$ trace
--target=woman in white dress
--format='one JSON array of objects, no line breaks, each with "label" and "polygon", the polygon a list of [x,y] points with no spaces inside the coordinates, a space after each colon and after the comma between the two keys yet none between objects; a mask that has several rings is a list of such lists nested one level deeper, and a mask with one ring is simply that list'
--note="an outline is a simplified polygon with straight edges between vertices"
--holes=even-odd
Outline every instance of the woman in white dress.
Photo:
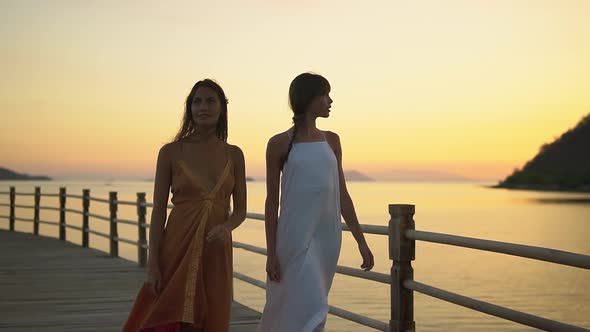
[{"label": "woman in white dress", "polygon": [[[338,134],[328,131],[321,131],[316,126],[316,119],[329,117],[332,100],[329,96],[330,88],[329,82],[320,75],[305,73],[298,76],[292,81],[289,91],[289,102],[294,115],[292,128],[271,138],[267,147],[267,193],[265,209],[265,219],[267,246],[267,277],[266,303],[258,332],[316,332],[324,330],[328,309],[327,298],[336,269],[341,243],[341,214],[350,229],[357,243],[362,259],[361,269],[369,270],[374,266],[373,257],[360,228],[351,198],[347,190],[342,168],[342,150]],[[278,216],[279,204],[279,180],[280,184],[280,216]]]}]

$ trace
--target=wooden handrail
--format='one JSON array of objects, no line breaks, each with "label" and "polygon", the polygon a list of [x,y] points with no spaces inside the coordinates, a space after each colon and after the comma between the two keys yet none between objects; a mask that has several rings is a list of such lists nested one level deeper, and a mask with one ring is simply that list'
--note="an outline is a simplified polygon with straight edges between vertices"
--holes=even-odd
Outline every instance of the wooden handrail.
[{"label": "wooden handrail", "polygon": [[437,243],[500,253],[533,259],[586,269],[590,269],[590,256],[565,251],[542,247],[533,246],[504,242],[452,235],[439,233],[412,230],[408,230],[405,234],[408,239]]}]

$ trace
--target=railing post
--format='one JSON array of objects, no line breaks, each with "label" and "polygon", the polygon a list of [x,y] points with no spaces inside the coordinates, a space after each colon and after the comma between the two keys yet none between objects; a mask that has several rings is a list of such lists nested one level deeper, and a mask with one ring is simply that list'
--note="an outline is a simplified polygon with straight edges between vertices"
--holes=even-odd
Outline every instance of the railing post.
[{"label": "railing post", "polygon": [[38,236],[39,232],[40,210],[41,189],[40,187],[35,187],[34,200],[34,222],[33,233]]},{"label": "railing post", "polygon": [[406,230],[415,228],[413,217],[415,210],[415,205],[399,204],[389,204],[389,211],[391,218],[389,222],[389,256],[392,261],[391,276],[391,309],[390,332],[400,332],[415,331],[413,291],[404,287],[403,282],[407,279],[413,280],[413,269],[411,263],[415,258],[415,241],[405,238],[405,232]]},{"label": "railing post", "polygon": [[15,229],[15,199],[16,195],[14,186],[11,186],[10,189],[9,195],[10,205],[9,226],[10,231],[14,231]]},{"label": "railing post", "polygon": [[110,222],[110,257],[118,257],[118,241],[117,220],[117,208],[118,204],[117,199],[117,192],[110,192],[109,195]]},{"label": "railing post", "polygon": [[64,187],[60,187],[59,192],[60,209],[59,224],[59,239],[63,241],[67,240],[66,239],[66,210],[65,212],[66,206],[66,188]]},{"label": "railing post", "polygon": [[90,195],[90,189],[83,189],[82,201],[83,205],[82,229],[82,246],[88,249],[89,245],[89,217]]},{"label": "railing post", "polygon": [[147,246],[146,233],[146,194],[141,192],[137,194],[137,203],[138,225],[138,260],[139,266],[144,267],[147,265],[147,251],[146,244]]}]

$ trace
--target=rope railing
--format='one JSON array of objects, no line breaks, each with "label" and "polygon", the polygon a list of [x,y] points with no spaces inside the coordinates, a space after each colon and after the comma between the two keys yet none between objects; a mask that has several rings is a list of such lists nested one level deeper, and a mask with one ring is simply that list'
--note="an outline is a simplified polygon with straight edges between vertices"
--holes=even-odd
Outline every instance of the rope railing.
[{"label": "rope railing", "polygon": [[37,207],[41,210],[47,210],[60,211],[60,208],[52,207],[42,206]]},{"label": "rope railing", "polygon": [[117,205],[121,205],[136,206],[137,204],[137,202],[135,201],[124,201],[120,200],[116,202],[119,204]]},{"label": "rope railing", "polygon": [[32,205],[24,205],[14,204],[13,206],[16,208],[26,208],[33,209],[36,207]]},{"label": "rope railing", "polygon": [[[398,332],[415,330],[413,298],[414,291],[510,321],[548,331],[583,331],[590,332],[590,330],[532,315],[457,294],[415,281],[411,264],[415,257],[415,241],[422,241],[512,255],[586,269],[590,269],[590,256],[548,248],[415,230],[413,216],[416,209],[413,205],[400,204],[389,206],[390,220],[388,226],[360,224],[363,233],[388,236],[389,240],[389,254],[392,265],[391,275],[338,265],[336,270],[338,274],[354,277],[389,285],[391,289],[390,307],[391,311],[391,318],[389,322],[383,322],[336,307],[330,306],[329,312],[334,315],[380,331]],[[116,192],[110,192],[108,199],[92,197],[89,189],[84,189],[82,195],[66,194],[66,188],[60,188],[60,194],[42,193],[37,186],[34,193],[17,193],[14,187],[10,187],[10,192],[0,192],[0,195],[9,195],[9,203],[0,203],[0,206],[10,207],[10,215],[0,215],[0,219],[9,219],[9,230],[14,231],[16,221],[34,223],[34,233],[38,235],[38,224],[59,226],[59,240],[66,240],[66,228],[81,231],[83,236],[82,246],[89,247],[89,234],[109,239],[111,256],[118,257],[118,242],[138,246],[138,262],[140,266],[147,266],[147,246],[146,229],[150,226],[146,221],[146,210],[154,205],[145,201],[145,193],[137,193],[137,202],[118,200]],[[138,226],[138,241],[118,236],[117,223]],[[137,206],[137,220],[117,218],[118,205]],[[90,202],[109,203],[110,216],[89,213]],[[266,249],[234,240],[233,247],[266,256]],[[109,234],[89,228],[89,218],[110,222]],[[238,272],[234,272],[235,278],[260,288],[266,288],[266,283]],[[39,210],[51,210],[60,212],[59,221],[49,221],[40,219]],[[40,206],[40,197],[60,197],[60,207]],[[66,223],[66,212],[82,215],[82,227]],[[66,208],[66,198],[82,199],[83,210]],[[16,216],[15,208],[35,210],[35,218],[24,218]],[[16,204],[16,196],[35,196],[35,205]],[[247,213],[247,219],[264,221],[264,215],[257,213]],[[350,231],[347,225],[343,223],[341,228],[345,231]],[[168,204],[169,210],[174,205]]]},{"label": "rope railing", "polygon": [[29,222],[33,222],[35,221],[31,218],[22,218],[16,217],[14,218],[16,221]]},{"label": "rope railing", "polygon": [[73,209],[71,209],[65,208],[64,211],[69,213],[84,214],[84,211]]},{"label": "rope railing", "polygon": [[87,213],[88,216],[99,220],[106,221],[111,221],[109,217],[107,217],[100,215],[91,213]]},{"label": "rope railing", "polygon": [[48,225],[59,226],[59,222],[51,221],[38,220],[37,222],[40,224],[44,224]]},{"label": "rope railing", "polygon": [[94,197],[90,197],[89,200],[95,202],[110,204],[111,202],[110,203],[109,199],[103,199]]},{"label": "rope railing", "polygon": [[36,194],[34,193],[21,193],[15,192],[15,195],[18,196],[33,196]]},{"label": "rope railing", "polygon": [[82,231],[83,231],[85,230],[81,227],[73,225],[66,224],[65,227],[68,228],[77,230]]},{"label": "rope railing", "polygon": [[115,221],[118,223],[126,224],[135,226],[139,224],[138,223],[137,221],[129,220],[119,218]]},{"label": "rope railing", "polygon": [[134,241],[129,239],[119,237],[118,236],[115,240],[119,242],[121,242],[133,245],[138,245],[138,241]]},{"label": "rope railing", "polygon": [[88,234],[89,233],[99,236],[109,239],[113,238],[108,234],[93,230],[88,230]]}]

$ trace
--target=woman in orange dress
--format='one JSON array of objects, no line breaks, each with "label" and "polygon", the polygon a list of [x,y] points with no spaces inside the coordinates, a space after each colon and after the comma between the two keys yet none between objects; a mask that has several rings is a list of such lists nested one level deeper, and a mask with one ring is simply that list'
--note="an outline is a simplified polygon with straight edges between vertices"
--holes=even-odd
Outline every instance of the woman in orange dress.
[{"label": "woman in orange dress", "polygon": [[[232,299],[232,248],[231,231],[242,223],[246,215],[246,187],[244,157],[240,147],[227,144],[227,100],[221,87],[212,80],[206,79],[196,83],[187,98],[182,126],[174,141],[163,146],[158,154],[149,241],[149,255],[147,280],[140,291],[123,330],[127,332],[178,332],[187,331],[220,332],[228,331]],[[166,222],[168,198],[171,191],[174,206]],[[233,211],[230,215],[230,195],[233,199]]]}]

